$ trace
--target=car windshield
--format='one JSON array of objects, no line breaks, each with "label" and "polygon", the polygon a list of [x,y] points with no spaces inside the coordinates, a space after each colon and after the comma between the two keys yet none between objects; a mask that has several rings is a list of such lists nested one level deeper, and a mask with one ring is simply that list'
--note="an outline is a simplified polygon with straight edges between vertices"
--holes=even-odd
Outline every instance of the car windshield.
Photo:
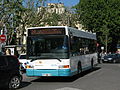
[{"label": "car windshield", "polygon": [[28,37],[27,40],[27,52],[28,58],[32,59],[35,58],[68,58],[68,37],[64,35],[58,35],[60,36],[56,35],[58,36],[54,35],[56,36],[51,36],[47,35],[49,36],[36,36]]},{"label": "car windshield", "polygon": [[104,57],[108,58],[112,58],[116,56],[116,54],[108,54],[108,55]]}]

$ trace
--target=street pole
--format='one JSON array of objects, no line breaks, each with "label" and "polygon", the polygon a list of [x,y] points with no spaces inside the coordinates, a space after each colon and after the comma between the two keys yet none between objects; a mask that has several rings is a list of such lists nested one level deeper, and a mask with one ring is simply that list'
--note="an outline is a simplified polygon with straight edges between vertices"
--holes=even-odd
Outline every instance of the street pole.
[{"label": "street pole", "polygon": [[107,35],[105,36],[106,40],[106,45],[105,43],[106,47],[106,55],[107,53],[107,48],[108,44],[107,46],[108,40],[108,36]]}]

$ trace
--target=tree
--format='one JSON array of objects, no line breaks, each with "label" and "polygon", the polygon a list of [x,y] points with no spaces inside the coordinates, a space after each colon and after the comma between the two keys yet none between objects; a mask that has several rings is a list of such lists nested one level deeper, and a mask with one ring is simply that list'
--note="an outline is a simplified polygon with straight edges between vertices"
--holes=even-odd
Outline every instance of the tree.
[{"label": "tree", "polygon": [[[120,32],[119,34],[120,30],[120,14],[119,7],[120,9],[120,4],[119,0],[80,0],[79,4],[75,7],[76,9],[76,13],[80,15],[79,21],[83,24],[86,29],[90,31],[98,33],[97,34],[98,42],[104,45],[105,45],[105,41],[103,41],[107,35],[108,38],[107,41],[108,41],[108,45],[111,46],[111,43],[114,43],[115,44],[114,48],[116,45],[118,40],[114,37],[120,37]],[[109,46],[108,48],[110,48]]]},{"label": "tree", "polygon": [[[3,27],[4,31],[6,28],[6,32],[3,33],[7,34],[7,44],[10,44],[10,41],[13,41],[9,39],[11,39],[12,35],[16,32],[16,27],[18,27],[20,22],[21,18],[19,13],[23,8],[22,4],[23,0],[0,0],[0,8],[2,8],[0,19],[4,26]],[[12,43],[15,44],[17,43]],[[15,39],[14,41],[16,41]]]}]

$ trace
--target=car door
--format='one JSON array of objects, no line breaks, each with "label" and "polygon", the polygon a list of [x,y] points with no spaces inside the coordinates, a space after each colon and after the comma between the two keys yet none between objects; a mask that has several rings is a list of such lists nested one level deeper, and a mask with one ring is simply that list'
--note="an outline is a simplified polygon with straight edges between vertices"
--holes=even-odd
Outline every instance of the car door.
[{"label": "car door", "polygon": [[9,60],[8,61],[8,66],[9,68],[8,69],[11,75],[14,74],[19,74],[19,63],[16,57],[10,56],[8,56]]},{"label": "car door", "polygon": [[5,56],[0,56],[0,86],[3,86],[7,81],[9,76],[7,70],[7,62],[5,58]]}]

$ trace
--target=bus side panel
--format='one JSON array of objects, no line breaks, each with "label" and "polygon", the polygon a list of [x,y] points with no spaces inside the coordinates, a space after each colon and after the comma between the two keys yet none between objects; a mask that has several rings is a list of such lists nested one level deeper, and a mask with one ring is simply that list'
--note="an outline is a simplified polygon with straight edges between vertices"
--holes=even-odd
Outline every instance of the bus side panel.
[{"label": "bus side panel", "polygon": [[74,56],[70,58],[71,73],[72,75],[76,75],[77,73],[77,69],[79,58],[76,57],[78,56]]},{"label": "bus side panel", "polygon": [[70,59],[71,71],[72,75],[73,75],[77,74],[78,68],[78,64],[80,61],[82,70],[83,71],[90,69],[91,69],[91,60],[93,59],[94,64],[93,62],[94,65],[97,64],[97,57],[96,53],[94,54],[89,54],[77,56],[72,56]]},{"label": "bus side panel", "polygon": [[81,66],[82,71],[86,71],[84,70],[88,69],[89,65],[90,66],[87,62],[88,59],[89,61],[89,57],[84,55],[79,55],[81,56],[74,56],[71,62],[73,63],[72,67],[74,68],[73,71],[74,71],[74,75],[78,73],[78,67],[81,67],[79,66],[78,65],[79,62],[81,64]]},{"label": "bus side panel", "polygon": [[93,64],[95,67],[98,63],[98,58],[97,53],[93,53],[95,54],[91,54],[91,59],[93,59]]}]

